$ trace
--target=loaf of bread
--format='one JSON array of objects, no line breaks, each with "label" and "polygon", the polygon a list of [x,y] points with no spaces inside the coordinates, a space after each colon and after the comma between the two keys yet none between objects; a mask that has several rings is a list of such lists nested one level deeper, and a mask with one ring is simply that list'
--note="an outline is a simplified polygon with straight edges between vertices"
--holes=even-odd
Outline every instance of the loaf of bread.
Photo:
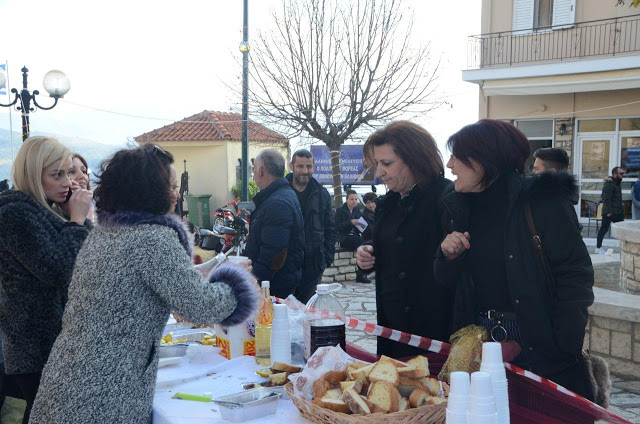
[{"label": "loaf of bread", "polygon": [[371,413],[371,410],[367,404],[359,394],[352,388],[348,388],[342,392],[342,400],[348,407],[350,411],[354,414],[363,415],[367,415]]}]

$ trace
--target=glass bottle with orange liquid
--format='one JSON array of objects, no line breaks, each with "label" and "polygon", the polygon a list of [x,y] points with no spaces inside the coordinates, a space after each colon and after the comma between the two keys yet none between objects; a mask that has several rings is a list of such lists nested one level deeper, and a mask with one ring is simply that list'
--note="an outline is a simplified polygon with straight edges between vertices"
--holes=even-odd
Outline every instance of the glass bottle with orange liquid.
[{"label": "glass bottle with orange liquid", "polygon": [[270,347],[271,331],[273,320],[273,306],[270,294],[270,285],[269,281],[264,281],[261,283],[262,291],[262,302],[255,321],[255,330],[256,360],[257,364],[264,366],[271,366]]}]

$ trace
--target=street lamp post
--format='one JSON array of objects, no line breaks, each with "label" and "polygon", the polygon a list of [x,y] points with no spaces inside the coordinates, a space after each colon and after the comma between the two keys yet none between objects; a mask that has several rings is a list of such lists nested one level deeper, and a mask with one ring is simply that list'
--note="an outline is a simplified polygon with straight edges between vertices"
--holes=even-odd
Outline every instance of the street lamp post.
[{"label": "street lamp post", "polygon": [[[59,99],[63,97],[70,89],[69,79],[63,72],[56,70],[49,71],[44,77],[43,82],[43,86],[50,96],[55,99],[53,104],[49,107],[44,107],[37,103],[36,96],[40,94],[38,90],[34,90],[31,94],[28,90],[28,70],[25,65],[21,70],[23,78],[23,86],[20,92],[15,88],[10,90],[15,96],[14,100],[8,104],[4,104],[0,103],[0,106],[7,107],[11,107],[19,103],[15,110],[21,111],[22,123],[22,137],[24,142],[29,136],[29,127],[30,123],[29,118],[29,113],[33,112],[37,109],[48,110],[53,109],[57,104]],[[0,72],[0,87],[4,86],[6,78],[3,72]]]},{"label": "street lamp post", "polygon": [[243,55],[242,103],[242,156],[241,171],[242,177],[241,200],[245,201],[249,201],[248,188],[248,182],[249,178],[248,171],[249,150],[248,135],[248,58],[250,47],[248,40],[248,0],[244,0],[243,5],[243,40],[239,47]]}]

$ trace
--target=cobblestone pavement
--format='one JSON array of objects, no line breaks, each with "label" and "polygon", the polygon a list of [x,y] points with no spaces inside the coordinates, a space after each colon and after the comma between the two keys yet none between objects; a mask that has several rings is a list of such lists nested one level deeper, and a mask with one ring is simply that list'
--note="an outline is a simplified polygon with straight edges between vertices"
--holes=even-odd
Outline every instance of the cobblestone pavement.
[{"label": "cobblestone pavement", "polygon": [[[346,315],[355,318],[369,322],[376,323],[375,285],[351,282],[347,282],[342,289],[335,294],[344,308],[345,306]],[[610,410],[622,417],[634,423],[640,423],[640,380],[618,375],[612,377],[613,385]],[[619,263],[594,264],[596,286],[612,290],[619,290]],[[356,345],[372,353],[376,352],[376,337],[356,330],[347,329],[347,341]],[[616,254],[620,249],[614,249]],[[589,251],[593,254],[593,247]]]}]

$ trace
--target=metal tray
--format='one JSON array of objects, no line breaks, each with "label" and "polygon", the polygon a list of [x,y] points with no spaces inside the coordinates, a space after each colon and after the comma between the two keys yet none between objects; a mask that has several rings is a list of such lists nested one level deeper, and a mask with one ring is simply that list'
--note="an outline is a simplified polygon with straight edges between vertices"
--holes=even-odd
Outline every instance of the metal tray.
[{"label": "metal tray", "polygon": [[185,339],[184,343],[194,343],[198,342],[203,341],[205,336],[215,336],[215,330],[208,328],[199,328],[197,329],[183,329],[171,331],[166,331],[163,333],[163,337],[167,335],[168,333],[172,333],[173,340],[176,340],[184,338]]},{"label": "metal tray", "polygon": [[179,344],[171,345],[160,345],[158,348],[159,358],[179,357],[183,357],[186,355],[188,344],[184,343]]},{"label": "metal tray", "polygon": [[218,405],[223,419],[233,422],[241,422],[276,413],[278,402],[281,395],[270,388],[259,388],[217,398],[211,401]]},{"label": "metal tray", "polygon": [[244,383],[240,385],[244,390],[248,390],[255,389],[255,385],[259,385],[262,388],[266,388],[274,391],[280,394],[282,399],[291,399],[286,393],[283,386],[268,386],[269,382],[267,381],[262,381],[264,382]]}]

